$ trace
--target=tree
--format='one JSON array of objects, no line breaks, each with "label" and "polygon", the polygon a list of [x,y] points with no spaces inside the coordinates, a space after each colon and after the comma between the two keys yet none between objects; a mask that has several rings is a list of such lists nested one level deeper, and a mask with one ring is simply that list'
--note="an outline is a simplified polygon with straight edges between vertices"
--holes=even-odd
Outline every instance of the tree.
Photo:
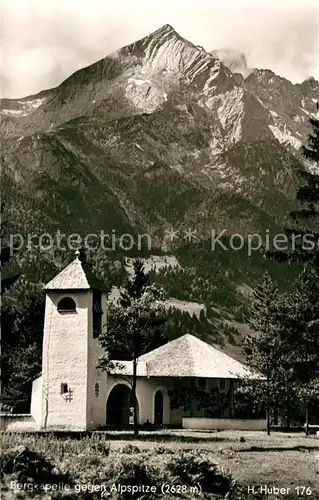
[{"label": "tree", "polygon": [[306,408],[305,434],[308,435],[309,433],[309,410],[312,405],[318,404],[319,398],[319,379],[318,377],[313,380],[309,381],[309,383],[302,385],[298,387],[297,392],[299,398],[304,404]]},{"label": "tree", "polygon": [[40,285],[36,285],[26,278],[25,273],[28,272],[37,280],[36,272],[41,271],[42,267],[38,253],[33,254],[31,250],[24,253],[22,258],[18,259],[18,253],[15,247],[10,244],[9,234],[11,221],[6,215],[6,206],[1,204],[1,248],[0,252],[1,264],[1,392],[0,396],[1,406],[6,409],[11,408],[28,412],[29,397],[25,395],[29,392],[32,379],[41,369],[42,342],[44,315],[44,295]]},{"label": "tree", "polygon": [[4,350],[8,339],[10,337],[13,326],[14,318],[13,312],[9,309],[3,306],[3,297],[6,291],[7,291],[15,284],[21,273],[18,271],[13,272],[10,266],[14,249],[6,241],[7,234],[6,233],[8,222],[5,218],[5,204],[1,202],[0,213],[0,260],[1,282],[0,296],[1,306],[1,317],[0,362],[0,397],[7,382],[8,367],[6,363],[6,358]]},{"label": "tree", "polygon": [[[299,207],[290,213],[293,225],[285,229],[290,244],[288,249],[284,250],[273,250],[267,253],[269,256],[280,261],[298,261],[302,263],[311,262],[317,267],[319,267],[319,250],[318,246],[319,236],[319,174],[303,168],[297,171],[298,183],[298,187],[296,193],[296,200]],[[313,164],[314,163],[319,167],[319,120],[311,117],[309,121],[313,131],[308,135],[308,146],[302,146],[301,151],[304,157]],[[319,111],[319,106],[317,102],[317,108]]]},{"label": "tree", "polygon": [[142,263],[138,260],[133,263],[134,271],[134,276],[126,281],[120,300],[109,304],[107,314],[107,322],[106,329],[99,338],[101,344],[105,351],[105,356],[100,361],[100,367],[106,370],[112,370],[112,359],[125,360],[132,360],[133,368],[131,385],[133,402],[134,434],[138,434],[137,402],[136,395],[137,371],[138,358],[143,354],[165,343],[166,339],[162,336],[162,327],[165,321],[165,313],[163,301],[167,298],[163,290],[150,283],[147,276],[144,272]]},{"label": "tree", "polygon": [[19,272],[13,274],[9,274],[3,273],[3,268],[9,264],[15,250],[15,249],[8,244],[6,244],[6,228],[8,224],[8,220],[4,219],[5,211],[5,205],[6,204],[2,203],[0,209],[0,257],[1,279],[1,295],[14,284],[20,275]]},{"label": "tree", "polygon": [[121,293],[121,306],[125,307],[131,304],[132,300],[140,298],[143,294],[146,288],[150,285],[150,281],[149,276],[145,274],[144,269],[143,262],[139,260],[135,260],[133,263],[134,274],[134,278],[126,280],[124,289]]},{"label": "tree", "polygon": [[280,331],[278,327],[278,292],[268,273],[266,273],[262,285],[258,286],[254,292],[254,299],[252,303],[251,310],[250,325],[252,329],[253,333],[247,336],[244,343],[244,351],[247,360],[247,364],[256,372],[261,374],[264,377],[247,385],[256,398],[266,404],[267,430],[267,434],[270,435],[270,411],[272,405],[277,405],[280,398],[285,394],[286,400],[288,396],[287,391],[289,377],[287,369],[287,354],[280,335]]},{"label": "tree", "polygon": [[24,413],[29,411],[29,396],[25,396],[30,392],[32,379],[41,371],[42,345],[43,337],[44,311],[45,295],[40,286],[31,283],[23,277],[19,277],[21,278],[8,290],[3,299],[3,309],[10,312],[12,316],[10,334],[5,337],[3,357],[3,379],[4,383],[2,399],[8,406],[15,408],[15,411],[23,411]]},{"label": "tree", "polygon": [[[319,161],[319,120],[311,117],[309,121],[313,129],[313,133],[308,135],[308,146],[302,146],[302,152],[304,156],[308,159],[318,163]],[[316,106],[318,112],[319,108],[319,104],[317,101]]]},{"label": "tree", "polygon": [[[303,264],[303,271],[295,282],[292,293],[284,305],[283,303],[282,317],[286,338],[289,333],[289,350],[294,359],[292,368],[297,394],[306,406],[306,434],[309,429],[309,405],[315,395],[311,385],[317,372],[315,351],[318,347],[317,339],[319,334],[317,314],[319,301],[319,289],[317,285],[315,275],[308,274],[311,268],[317,273],[319,268],[319,175],[310,168],[298,170],[299,184],[296,194],[296,199],[299,207],[290,213],[292,221],[292,226],[285,229],[290,242],[290,248],[283,251],[270,251],[267,255],[280,261],[297,262]],[[314,117],[309,119],[312,130],[308,137],[308,145],[301,148],[302,155],[310,162],[309,168],[315,164],[319,165],[319,120]],[[317,102],[317,111],[319,107]]]},{"label": "tree", "polygon": [[[319,212],[318,208],[319,200],[319,177],[317,173],[313,173],[305,170],[299,170],[298,173],[302,184],[298,188],[296,197],[303,207],[298,210],[292,212],[291,215],[297,226],[302,237],[306,235],[312,235],[313,248],[311,247],[310,251],[300,244],[296,252],[294,257],[303,262],[312,261],[317,268],[319,265],[319,253],[317,244],[319,240]],[[312,127],[312,132],[308,137],[308,146],[302,146],[301,150],[304,157],[319,166],[319,120],[311,117],[309,121]],[[317,110],[319,110],[319,106],[317,101]],[[289,233],[294,234],[291,230]]]},{"label": "tree", "polygon": [[282,330],[285,334],[285,340],[290,349],[291,365],[295,387],[296,396],[304,403],[306,415],[305,431],[307,435],[309,431],[309,411],[312,403],[318,399],[319,393],[318,389],[319,387],[319,274],[317,270],[308,265],[298,277],[293,286],[292,290],[286,297],[281,310],[281,316]]}]

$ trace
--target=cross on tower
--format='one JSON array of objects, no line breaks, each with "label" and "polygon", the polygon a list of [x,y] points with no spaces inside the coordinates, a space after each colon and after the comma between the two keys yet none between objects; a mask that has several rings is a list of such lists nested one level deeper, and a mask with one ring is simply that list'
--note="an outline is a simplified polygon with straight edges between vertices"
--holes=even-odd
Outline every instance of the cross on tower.
[{"label": "cross on tower", "polygon": [[72,395],[73,397],[73,391],[71,390],[70,389],[65,398],[66,401],[71,402],[73,398]]}]

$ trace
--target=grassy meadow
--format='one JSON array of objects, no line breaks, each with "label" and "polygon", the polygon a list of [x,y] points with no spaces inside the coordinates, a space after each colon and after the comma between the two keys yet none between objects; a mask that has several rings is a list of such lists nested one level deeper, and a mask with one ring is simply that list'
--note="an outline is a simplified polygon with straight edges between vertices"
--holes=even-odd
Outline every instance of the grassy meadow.
[{"label": "grassy meadow", "polygon": [[[130,432],[96,432],[80,438],[55,436],[51,433],[1,433],[0,438],[0,448],[1,500],[37,498],[69,499],[80,498],[93,500],[103,498],[118,499],[193,498],[239,500],[254,499],[304,498],[319,499],[319,439],[314,436],[305,436],[301,434],[275,433],[268,437],[264,432],[233,431],[211,432],[173,431],[143,432],[136,439]],[[127,487],[144,485],[144,491],[135,489],[134,493]],[[260,487],[266,485],[270,488],[265,495]],[[281,492],[271,490],[271,487],[282,488]],[[117,491],[119,484],[123,490]]]}]

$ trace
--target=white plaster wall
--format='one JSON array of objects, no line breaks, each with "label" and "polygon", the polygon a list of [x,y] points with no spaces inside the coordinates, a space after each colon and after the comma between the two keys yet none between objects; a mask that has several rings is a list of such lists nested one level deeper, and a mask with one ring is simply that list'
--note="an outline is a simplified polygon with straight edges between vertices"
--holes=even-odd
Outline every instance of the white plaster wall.
[{"label": "white plaster wall", "polygon": [[32,416],[28,414],[0,414],[0,431],[15,432],[17,431],[22,432],[33,431],[38,430],[39,427]]},{"label": "white plaster wall", "polygon": [[[183,408],[171,409],[168,394],[169,390],[180,385],[190,385],[191,380],[181,380],[177,378],[151,377],[149,378],[143,377],[138,377],[137,382],[137,396],[139,404],[139,422],[141,425],[147,421],[154,424],[154,399],[156,391],[160,389],[163,393],[164,399],[163,424],[165,425],[172,424],[170,425],[182,426],[183,414]],[[129,386],[129,384],[123,377],[117,376],[117,377],[108,375],[107,386],[107,398],[113,387],[118,383],[124,383]],[[220,384],[219,379],[207,379],[207,390],[215,387],[219,388]],[[192,410],[197,417],[204,417],[204,410],[197,410],[195,402]],[[228,392],[230,385],[230,380],[225,379],[225,387],[222,392]],[[228,408],[224,413],[224,417],[228,416]],[[126,378],[130,380],[131,376]]]},{"label": "white plaster wall", "polygon": [[42,426],[41,425],[42,413],[42,376],[41,376],[34,380],[32,384],[31,405],[30,411],[31,415],[34,419],[38,427]]},{"label": "white plaster wall", "polygon": [[[106,412],[107,390],[107,382],[108,378],[107,374],[99,369],[98,368],[95,372],[94,378],[91,380],[91,384],[88,388],[88,399],[89,403],[88,422],[88,428],[92,429],[97,428],[101,426],[105,426],[106,422]],[[95,383],[98,382],[100,386],[100,392],[97,398],[95,396]]]},{"label": "white plaster wall", "polygon": [[[106,422],[106,406],[107,384],[107,374],[101,370],[97,368],[98,362],[104,351],[98,339],[93,339],[93,315],[89,313],[88,318],[88,365],[87,400],[87,427],[90,429],[96,428],[100,426],[104,426]],[[106,327],[106,295],[102,293],[102,298],[101,303],[103,312],[102,319],[102,331],[104,331]],[[100,387],[100,393],[98,398],[95,397],[95,383],[99,381]]]},{"label": "white plaster wall", "polygon": [[[65,293],[51,292],[47,293],[45,314],[42,375],[43,381],[42,427],[45,423],[46,405],[48,405],[48,411],[47,428],[60,428],[84,430],[87,428],[87,398],[88,376],[88,339],[89,319],[92,309],[92,291]],[[75,300],[77,308],[76,313],[66,314],[60,314],[57,310],[58,301],[65,296],[71,297]],[[66,395],[61,395],[61,383],[67,383],[72,392],[72,401],[67,401]]]},{"label": "white plaster wall", "polygon": [[163,424],[166,425],[170,423],[170,409],[169,400],[167,392],[167,385],[163,379],[159,378],[146,378],[138,378],[137,385],[137,394],[138,394],[141,406],[140,411],[140,423],[143,424],[148,420],[150,423],[154,423],[154,401],[157,390],[161,390],[163,394]]},{"label": "white plaster wall", "polygon": [[182,418],[182,427],[186,429],[218,430],[266,430],[266,420],[264,419],[252,420],[254,419],[233,419],[223,418],[219,419],[197,418]]}]

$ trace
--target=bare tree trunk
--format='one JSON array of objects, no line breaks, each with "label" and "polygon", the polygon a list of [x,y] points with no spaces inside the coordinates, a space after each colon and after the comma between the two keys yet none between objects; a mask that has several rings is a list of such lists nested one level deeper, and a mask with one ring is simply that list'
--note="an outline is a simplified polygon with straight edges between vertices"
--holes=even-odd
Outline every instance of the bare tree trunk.
[{"label": "bare tree trunk", "polygon": [[267,400],[267,407],[266,411],[267,417],[266,416],[267,420],[267,434],[269,437],[270,433],[270,410],[269,403]]},{"label": "bare tree trunk", "polygon": [[286,420],[287,428],[289,431],[290,427],[290,409],[289,398],[287,398],[286,403]]},{"label": "bare tree trunk", "polygon": [[308,436],[309,434],[309,405],[307,401],[306,406],[306,414],[305,431],[305,435]]},{"label": "bare tree trunk", "polygon": [[274,425],[278,425],[278,407],[277,402],[274,408]]},{"label": "bare tree trunk", "polygon": [[47,429],[47,425],[49,412],[49,405],[47,383],[43,383],[42,392],[42,416],[45,418],[41,418],[41,428],[43,429]]},{"label": "bare tree trunk", "polygon": [[268,378],[267,383],[267,395],[266,410],[267,428],[267,434],[269,437],[270,433],[270,388],[269,386],[270,382]]},{"label": "bare tree trunk", "polygon": [[137,404],[136,391],[137,371],[137,361],[135,356],[134,354],[133,361],[133,375],[132,388],[133,408],[133,421],[134,435],[137,436],[138,434],[138,425]]},{"label": "bare tree trunk", "polygon": [[48,413],[48,399],[46,396],[45,405],[45,413],[43,427],[45,429],[47,429]]}]

